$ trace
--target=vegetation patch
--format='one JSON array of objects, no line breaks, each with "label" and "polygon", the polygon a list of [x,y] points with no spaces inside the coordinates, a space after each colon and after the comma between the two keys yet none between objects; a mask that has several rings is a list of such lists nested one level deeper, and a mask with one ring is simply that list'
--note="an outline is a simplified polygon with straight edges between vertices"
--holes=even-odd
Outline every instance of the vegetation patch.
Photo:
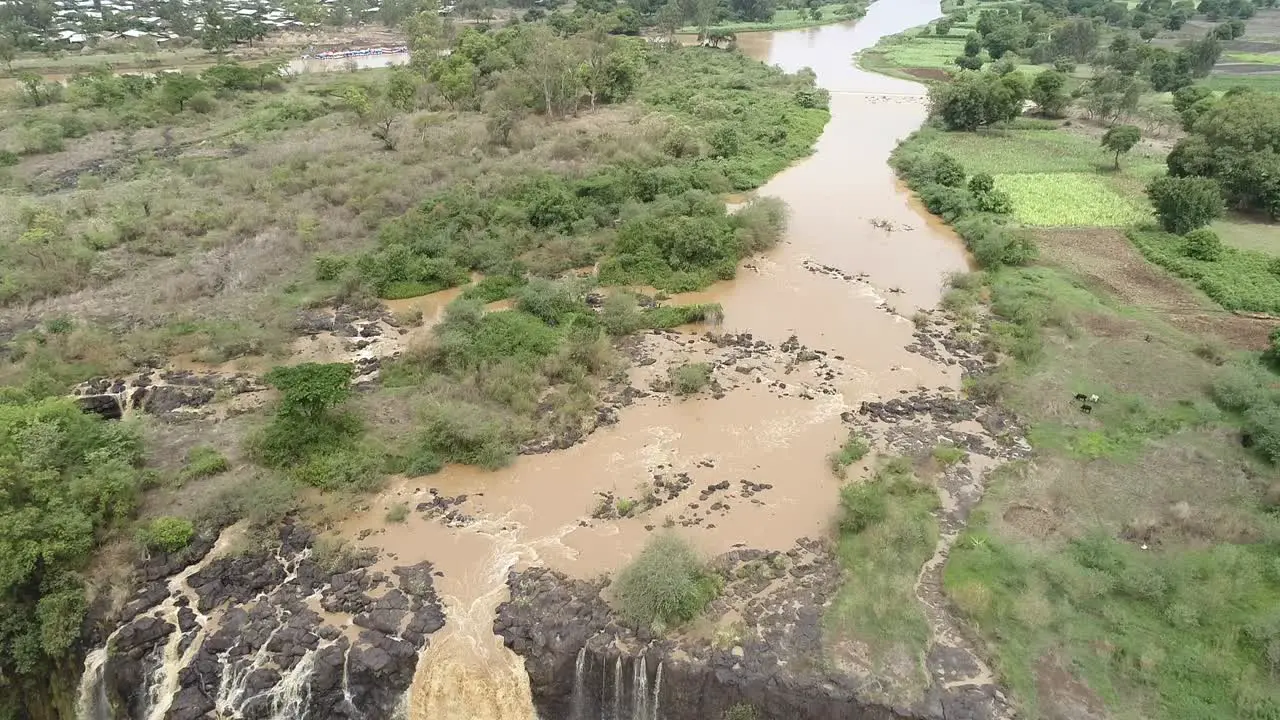
[{"label": "vegetation patch", "polygon": [[1118,195],[1103,181],[1093,176],[1080,173],[1038,173],[1034,174],[1001,174],[995,176],[996,187],[1009,195],[1013,208],[1013,218],[1025,225],[1038,227],[1073,226],[1117,227],[1127,226],[1150,219],[1150,212],[1137,207]]},{"label": "vegetation patch", "polygon": [[686,363],[671,368],[669,372],[669,378],[673,391],[680,395],[691,395],[703,390],[711,381],[711,366],[707,363]]},{"label": "vegetation patch", "polygon": [[0,402],[0,487],[4,487],[4,502],[0,507],[0,558],[4,559],[4,572],[0,574],[0,612],[6,620],[0,624],[0,666],[11,686],[46,687],[55,662],[79,639],[87,603],[81,574],[99,542],[134,513],[142,486],[142,442],[134,427],[127,423],[102,421],[98,416],[84,414],[73,400],[59,399],[34,403]]},{"label": "vegetation patch", "polygon": [[722,583],[721,578],[712,572],[687,542],[670,533],[661,533],[652,537],[640,555],[619,573],[612,587],[613,596],[621,614],[630,623],[637,626],[651,627],[660,632],[681,625],[699,615],[718,594]]},{"label": "vegetation patch", "polygon": [[828,463],[834,475],[842,479],[846,477],[849,466],[862,460],[870,450],[870,446],[866,439],[852,430],[849,435],[838,450],[828,455]]},{"label": "vegetation patch", "polygon": [[1268,718],[1280,711],[1280,698],[1272,678],[1280,648],[1280,630],[1274,610],[1280,599],[1280,575],[1276,574],[1274,553],[1265,546],[1221,544],[1207,549],[1144,550],[1099,532],[1071,540],[1060,550],[1012,541],[992,532],[986,524],[997,508],[984,502],[953,550],[945,574],[945,587],[955,603],[987,633],[998,633],[1001,639],[993,648],[1001,675],[1026,706],[1030,717],[1045,717],[1034,668],[1046,654],[1059,653],[1109,705],[1129,708],[1145,716],[1185,720],[1206,717]]},{"label": "vegetation patch", "polygon": [[216,475],[226,471],[231,467],[227,458],[215,449],[207,446],[199,446],[189,451],[186,464],[179,473],[178,480],[180,484],[199,479]]},{"label": "vegetation patch", "polygon": [[[828,644],[848,639],[867,645],[879,672],[888,668],[919,667],[930,636],[930,628],[913,587],[921,567],[934,553],[939,531],[932,511],[939,505],[936,490],[916,478],[909,458],[885,458],[870,479],[851,482],[842,488],[838,555],[847,578],[825,614]],[[902,687],[889,690],[887,694],[900,700],[909,699],[898,693],[911,693],[927,684],[927,677],[911,678],[913,688]]]},{"label": "vegetation patch", "polygon": [[1274,257],[1263,253],[1226,246],[1218,248],[1216,259],[1205,260],[1188,254],[1186,238],[1156,230],[1143,229],[1129,231],[1128,236],[1145,258],[1179,276],[1192,281],[1209,297],[1227,310],[1259,312],[1280,314],[1280,274],[1276,270]]}]

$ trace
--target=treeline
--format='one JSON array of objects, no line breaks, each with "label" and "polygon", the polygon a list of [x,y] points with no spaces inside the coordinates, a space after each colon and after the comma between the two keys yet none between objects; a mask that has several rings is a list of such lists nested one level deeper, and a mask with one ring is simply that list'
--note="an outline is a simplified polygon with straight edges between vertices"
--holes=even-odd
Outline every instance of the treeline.
[{"label": "treeline", "polygon": [[[1208,74],[1222,53],[1222,41],[1237,38],[1244,32],[1244,18],[1255,12],[1249,2],[1237,2],[1229,9],[1237,15],[1198,40],[1189,41],[1176,51],[1147,43],[1164,29],[1177,30],[1196,12],[1194,6],[1185,0],[1175,5],[1147,0],[1133,9],[1113,2],[1029,3],[980,11],[975,30],[966,37],[963,54],[954,59],[958,68],[976,70],[994,61],[1052,64],[1056,72],[1069,73],[1080,63],[1089,62],[1098,77],[1094,84],[1105,88],[1104,94],[1139,94],[1147,86],[1160,92],[1177,90]],[[968,12],[961,8],[934,26],[939,34],[949,33],[953,19],[968,19]]]}]

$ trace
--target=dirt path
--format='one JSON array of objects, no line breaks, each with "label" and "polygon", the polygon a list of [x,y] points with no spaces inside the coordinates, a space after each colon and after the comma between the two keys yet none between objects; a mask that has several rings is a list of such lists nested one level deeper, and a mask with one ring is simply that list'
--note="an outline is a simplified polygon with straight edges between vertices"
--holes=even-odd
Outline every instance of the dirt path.
[{"label": "dirt path", "polygon": [[1125,304],[1148,310],[1160,315],[1172,325],[1193,334],[1216,337],[1233,347],[1256,350],[1268,347],[1267,336],[1277,323],[1274,319],[1233,314],[1216,306],[1191,286],[1144,259],[1120,230],[1086,228],[1045,230],[1036,233],[1042,259],[1071,270]]}]

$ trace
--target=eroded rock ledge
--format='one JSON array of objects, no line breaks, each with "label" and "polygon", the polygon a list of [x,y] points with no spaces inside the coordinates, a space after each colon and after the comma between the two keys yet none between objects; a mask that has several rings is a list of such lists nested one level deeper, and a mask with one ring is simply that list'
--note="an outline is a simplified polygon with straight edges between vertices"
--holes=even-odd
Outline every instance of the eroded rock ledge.
[{"label": "eroded rock ledge", "polygon": [[368,569],[370,558],[347,554],[337,561],[317,559],[312,531],[290,522],[277,530],[275,549],[205,558],[213,543],[205,540],[186,576],[170,574],[183,568],[163,561],[141,567],[142,584],[124,610],[116,630],[106,643],[105,661],[82,684],[82,708],[93,717],[145,718],[161,710],[167,720],[221,717],[264,718],[272,716],[375,719],[392,717],[415,672],[419,653],[445,618],[433,588],[431,563],[395,568],[392,575]]}]

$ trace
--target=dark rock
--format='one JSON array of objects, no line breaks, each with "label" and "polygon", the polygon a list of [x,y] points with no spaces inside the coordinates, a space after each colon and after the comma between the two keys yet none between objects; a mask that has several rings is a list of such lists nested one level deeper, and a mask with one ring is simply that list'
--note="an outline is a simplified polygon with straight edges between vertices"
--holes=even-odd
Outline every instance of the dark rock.
[{"label": "dark rock", "polygon": [[118,398],[114,395],[93,395],[78,398],[77,402],[81,410],[86,413],[96,414],[108,420],[119,420],[123,415],[123,409]]}]

